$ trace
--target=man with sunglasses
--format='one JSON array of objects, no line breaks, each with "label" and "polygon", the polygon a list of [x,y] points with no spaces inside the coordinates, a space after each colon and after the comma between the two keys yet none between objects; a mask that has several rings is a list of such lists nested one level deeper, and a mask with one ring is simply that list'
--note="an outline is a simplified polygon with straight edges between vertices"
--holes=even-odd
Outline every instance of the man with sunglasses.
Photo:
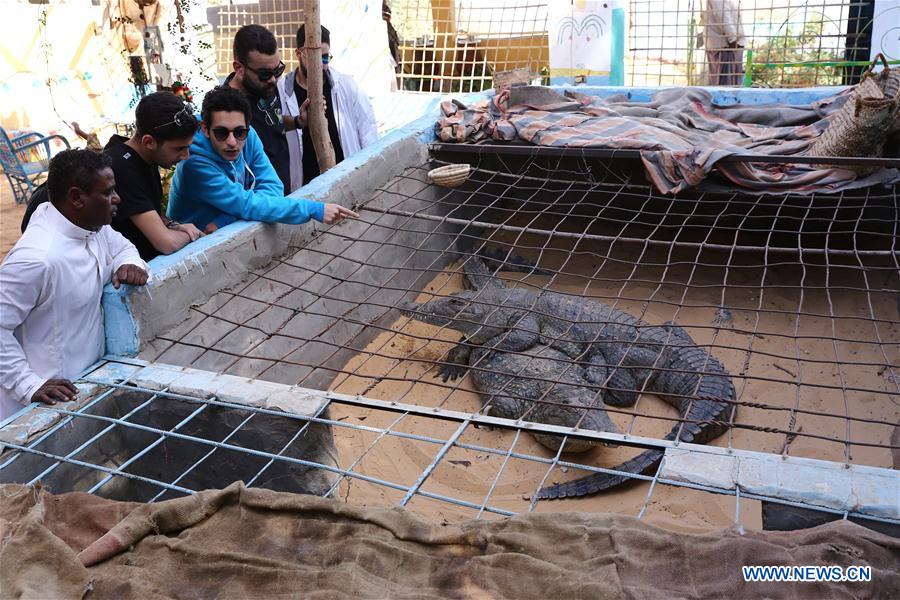
[{"label": "man with sunglasses", "polygon": [[293,168],[286,132],[295,126],[295,120],[283,121],[283,99],[276,84],[285,69],[275,36],[263,26],[252,24],[240,28],[235,35],[233,46],[234,57],[233,66],[234,70],[226,79],[223,85],[233,88],[244,94],[251,107],[250,124],[261,140],[265,153],[283,184],[283,194],[287,195],[296,188],[291,186]]},{"label": "man with sunglasses", "polygon": [[204,234],[190,222],[180,223],[164,218],[160,212],[163,192],[159,169],[169,169],[188,157],[190,146],[199,125],[190,108],[177,96],[169,92],[157,92],[142,98],[136,109],[135,133],[129,139],[119,136],[112,136],[104,151],[112,158],[112,166],[121,203],[111,225],[134,244],[145,261],[162,254],[172,254]]},{"label": "man with sunglasses", "polygon": [[[349,75],[342,74],[330,66],[330,31],[322,25],[321,30],[321,52],[323,67],[323,91],[329,135],[334,149],[336,164],[377,141],[378,135],[374,113],[367,97]],[[278,86],[285,115],[284,120],[297,128],[286,133],[291,156],[291,189],[296,189],[320,174],[317,157],[306,122],[306,110],[308,106],[308,87],[306,57],[303,49],[305,44],[305,25],[301,25],[296,34],[296,47],[295,51],[299,66],[291,75],[280,80]],[[303,168],[299,174],[293,167],[299,163]]]},{"label": "man with sunglasses", "polygon": [[201,129],[195,136],[188,159],[178,165],[170,190],[167,216],[180,221],[189,221],[208,232],[240,219],[268,222],[299,224],[313,218],[329,225],[359,215],[339,205],[285,197],[282,184],[264,152],[259,136],[249,125],[251,108],[243,94],[231,87],[223,86],[210,91],[203,100]]}]

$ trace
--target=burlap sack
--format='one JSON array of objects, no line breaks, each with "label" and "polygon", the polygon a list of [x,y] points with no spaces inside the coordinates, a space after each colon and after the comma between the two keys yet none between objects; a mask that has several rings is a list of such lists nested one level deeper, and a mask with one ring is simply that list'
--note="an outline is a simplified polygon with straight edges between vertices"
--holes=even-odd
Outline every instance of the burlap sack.
[{"label": "burlap sack", "polygon": [[[877,57],[849,99],[841,109],[829,118],[830,124],[811,145],[807,153],[811,156],[852,157],[881,157],[885,142],[891,133],[900,127],[900,68],[891,69],[880,53],[885,67],[880,73],[873,72],[872,67],[879,61]],[[843,165],[861,175],[873,172],[879,167],[860,167]],[[825,168],[826,164],[816,166]]]},{"label": "burlap sack", "polygon": [[[546,599],[665,598],[669,599],[770,598],[891,598],[900,588],[900,541],[843,520],[797,532],[756,532],[731,529],[695,535],[672,533],[627,516],[578,512],[529,514],[509,519],[470,521],[452,526],[425,522],[406,510],[362,508],[327,499],[243,487],[239,484],[154,504],[116,502],[81,493],[54,495],[39,489],[13,485],[0,486],[0,598],[237,598]],[[870,565],[873,580],[863,583],[754,583],[742,581],[742,565]]]}]

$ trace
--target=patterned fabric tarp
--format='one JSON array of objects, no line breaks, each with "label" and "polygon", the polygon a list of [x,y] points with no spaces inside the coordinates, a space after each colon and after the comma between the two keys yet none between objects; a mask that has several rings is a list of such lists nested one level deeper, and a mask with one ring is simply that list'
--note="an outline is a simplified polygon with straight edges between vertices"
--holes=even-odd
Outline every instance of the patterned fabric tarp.
[{"label": "patterned fabric tarp", "polygon": [[[900,588],[900,541],[844,521],[796,532],[762,532],[726,530],[699,535],[673,533],[624,516],[575,512],[530,514],[508,519],[442,525],[425,522],[404,509],[362,509],[335,500],[249,488],[236,483],[226,488],[153,504],[117,502],[82,493],[51,494],[37,487],[0,485],[0,596],[7,598],[427,598],[826,598],[888,598]],[[866,583],[744,583],[742,565],[870,565],[873,580]]]},{"label": "patterned fabric tarp", "polygon": [[624,95],[601,98],[569,92],[564,96],[546,88],[524,87],[504,90],[489,99],[467,107],[458,101],[446,101],[441,104],[442,116],[434,127],[438,138],[444,142],[475,143],[486,141],[523,141],[539,146],[639,150],[648,177],[660,192],[670,194],[701,184],[714,168],[732,186],[755,193],[782,191],[805,193],[820,191],[837,191],[879,184],[893,184],[900,181],[900,169],[882,168],[864,177],[851,169],[818,165],[718,162],[733,154],[789,155],[804,154],[829,125],[838,111],[853,93],[852,88],[807,106],[775,105],[746,105],[720,106],[713,103],[712,94],[701,88],[681,88],[665,89],[655,93],[651,102],[633,102]]}]

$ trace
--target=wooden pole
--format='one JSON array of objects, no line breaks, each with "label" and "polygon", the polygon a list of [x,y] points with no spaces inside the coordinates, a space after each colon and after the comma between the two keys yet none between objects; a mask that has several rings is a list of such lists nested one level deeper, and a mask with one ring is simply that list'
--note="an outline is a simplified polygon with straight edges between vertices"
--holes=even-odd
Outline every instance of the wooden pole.
[{"label": "wooden pole", "polygon": [[319,0],[305,0],[304,16],[305,22],[305,46],[304,51],[307,69],[307,91],[310,102],[308,113],[308,124],[319,167],[320,174],[336,165],[334,151],[330,138],[325,112],[323,92],[323,71],[321,41],[321,30],[319,4]]}]

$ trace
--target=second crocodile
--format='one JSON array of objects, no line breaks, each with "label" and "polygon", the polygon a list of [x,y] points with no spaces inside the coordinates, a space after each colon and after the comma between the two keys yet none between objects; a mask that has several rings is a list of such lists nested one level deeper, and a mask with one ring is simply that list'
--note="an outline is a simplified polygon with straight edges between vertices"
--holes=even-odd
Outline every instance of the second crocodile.
[{"label": "second crocodile", "polygon": [[[620,433],[610,419],[601,398],[601,390],[595,385],[591,389],[581,366],[571,361],[565,354],[547,346],[536,345],[521,353],[493,352],[488,344],[473,349],[470,356],[473,380],[482,395],[487,414],[498,417],[606,432]],[[563,436],[532,432],[537,442],[554,451],[559,450]],[[595,446],[594,442],[567,437],[564,452],[583,452]]]},{"label": "second crocodile", "polygon": [[[644,322],[622,311],[589,299],[545,290],[538,292],[523,288],[508,288],[497,280],[479,259],[472,257],[467,260],[466,273],[474,288],[420,304],[409,302],[399,306],[402,313],[414,319],[460,331],[466,338],[449,353],[451,365],[442,369],[445,377],[457,377],[467,370],[473,348],[489,343],[485,352],[522,352],[537,345],[549,346],[582,363],[586,379],[605,388],[604,400],[607,405],[626,406],[634,404],[641,392],[655,393],[678,409],[681,422],[675,425],[665,439],[703,444],[725,432],[735,399],[735,391],[730,376],[721,363],[696,343],[684,330],[673,323],[656,326]],[[583,478],[544,488],[537,494],[541,500],[589,495],[630,480],[629,475],[597,473]],[[649,450],[613,468],[624,473],[646,473],[658,466],[664,453],[660,450]]]}]

